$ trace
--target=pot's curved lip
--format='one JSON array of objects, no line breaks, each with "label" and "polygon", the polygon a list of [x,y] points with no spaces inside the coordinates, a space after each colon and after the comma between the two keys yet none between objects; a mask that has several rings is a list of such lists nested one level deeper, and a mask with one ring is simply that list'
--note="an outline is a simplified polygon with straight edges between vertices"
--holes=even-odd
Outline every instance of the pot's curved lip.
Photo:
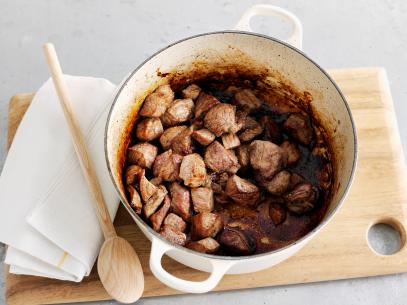
[{"label": "pot's curved lip", "polygon": [[[354,177],[356,167],[358,151],[356,128],[349,106],[345,97],[339,87],[323,68],[310,58],[302,51],[287,43],[278,39],[265,35],[251,32],[231,30],[226,30],[203,33],[188,37],[177,41],[161,49],[143,61],[127,78],[122,84],[116,94],[108,114],[105,130],[104,141],[105,158],[110,177],[120,198],[122,203],[128,212],[155,237],[174,248],[187,252],[191,254],[212,259],[221,260],[236,261],[254,259],[281,252],[300,243],[314,235],[326,225],[333,217],[342,205],[348,193]],[[188,248],[171,243],[154,230],[137,214],[128,206],[125,203],[127,199],[122,197],[121,193],[114,180],[113,174],[109,165],[109,159],[107,149],[107,134],[111,115],[114,107],[121,92],[128,82],[138,70],[154,57],[169,48],[185,41],[199,37],[213,35],[219,35],[222,34],[235,34],[253,36],[263,38],[278,43],[295,51],[318,68],[333,85],[341,97],[344,103],[351,121],[354,140],[354,153],[351,174],[343,195],[339,203],[317,226],[305,235],[291,244],[275,250],[255,255],[239,256],[222,256],[202,253],[188,249]]]}]

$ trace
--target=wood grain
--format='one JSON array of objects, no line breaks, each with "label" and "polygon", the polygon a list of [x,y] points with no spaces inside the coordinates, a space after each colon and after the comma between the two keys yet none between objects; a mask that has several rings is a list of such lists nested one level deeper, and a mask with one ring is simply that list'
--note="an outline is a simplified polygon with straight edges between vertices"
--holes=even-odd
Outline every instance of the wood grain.
[{"label": "wood grain", "polygon": [[[381,68],[363,68],[361,69],[333,70],[329,71],[334,78],[349,101],[356,122],[359,140],[359,161],[355,179],[347,201],[330,224],[296,255],[272,268],[251,274],[226,276],[215,290],[227,290],[321,281],[407,272],[407,247],[404,246],[407,208],[407,175],[392,101],[385,71]],[[6,296],[8,304],[41,304],[104,300],[109,298],[94,272],[81,283],[74,283],[29,276],[22,276],[7,274],[6,289]],[[127,239],[136,248],[143,266],[145,279],[144,297],[170,295],[180,293],[165,286],[155,279],[148,267],[150,243],[142,234],[126,213],[124,209],[120,208],[115,223],[119,235]],[[401,233],[403,246],[399,252],[388,256],[378,255],[369,248],[366,238],[369,227],[378,222],[388,223],[399,229]],[[201,280],[208,276],[204,273],[192,270],[165,257],[164,262],[166,269],[178,276],[192,280]],[[21,107],[18,101],[21,97],[15,96],[9,113],[14,121],[9,124],[11,134],[18,124],[18,118],[23,114],[26,104],[23,97]]]}]

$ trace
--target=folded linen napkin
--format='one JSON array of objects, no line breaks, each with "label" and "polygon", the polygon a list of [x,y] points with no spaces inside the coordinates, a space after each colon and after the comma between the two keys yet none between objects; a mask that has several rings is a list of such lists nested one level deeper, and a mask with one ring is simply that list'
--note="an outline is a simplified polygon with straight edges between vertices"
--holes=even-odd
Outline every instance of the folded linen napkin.
[{"label": "folded linen napkin", "polygon": [[[93,200],[81,171],[73,146],[69,131],[53,85],[52,80],[48,80],[37,92],[18,129],[6,160],[0,179],[0,241],[9,245],[5,262],[11,265],[10,272],[21,274],[29,274],[74,281],[81,281],[84,276],[88,275],[95,261],[103,239],[102,233],[92,204]],[[81,129],[84,133],[90,154],[94,162],[103,193],[111,216],[115,216],[119,200],[109,176],[104,155],[103,139],[106,120],[116,86],[104,79],[87,77],[77,77],[64,75],[72,98],[73,108]]]}]

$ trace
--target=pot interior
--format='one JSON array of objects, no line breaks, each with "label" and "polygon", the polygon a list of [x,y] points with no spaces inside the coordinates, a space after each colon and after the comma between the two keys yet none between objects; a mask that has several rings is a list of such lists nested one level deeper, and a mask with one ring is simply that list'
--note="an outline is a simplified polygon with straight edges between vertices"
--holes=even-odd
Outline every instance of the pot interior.
[{"label": "pot interior", "polygon": [[336,85],[322,69],[298,50],[272,38],[256,34],[241,32],[217,32],[192,37],[176,43],[158,52],[138,67],[124,82],[113,103],[106,128],[105,147],[109,170],[122,200],[134,217],[141,220],[129,207],[125,194],[122,178],[126,150],[130,140],[130,133],[137,119],[138,112],[145,97],[161,84],[168,83],[176,87],[194,80],[211,76],[230,75],[247,75],[257,78],[262,85],[270,87],[296,104],[311,111],[326,132],[326,136],[331,147],[331,159],[333,167],[333,184],[330,203],[324,218],[329,218],[340,204],[351,182],[356,160],[356,144],[355,131],[348,105]]}]

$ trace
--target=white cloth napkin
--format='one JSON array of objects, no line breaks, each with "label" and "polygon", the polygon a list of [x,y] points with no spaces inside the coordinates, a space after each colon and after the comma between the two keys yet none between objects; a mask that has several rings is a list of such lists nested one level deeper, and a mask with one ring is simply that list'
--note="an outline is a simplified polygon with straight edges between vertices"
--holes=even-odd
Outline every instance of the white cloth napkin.
[{"label": "white cloth napkin", "polygon": [[[94,263],[101,245],[103,236],[94,211],[90,194],[74,151],[69,131],[52,82],[48,80],[37,92],[18,129],[6,160],[0,179],[0,241],[9,245],[5,262],[11,265],[10,271],[19,274],[29,274],[73,281],[81,281],[84,276],[88,275]],[[113,218],[117,210],[119,200],[109,176],[105,160],[103,142],[105,124],[116,86],[104,79],[87,77],[77,77],[65,75],[65,78],[72,98],[73,108],[81,129],[84,133],[91,157],[94,162],[96,170],[110,214]]]}]

